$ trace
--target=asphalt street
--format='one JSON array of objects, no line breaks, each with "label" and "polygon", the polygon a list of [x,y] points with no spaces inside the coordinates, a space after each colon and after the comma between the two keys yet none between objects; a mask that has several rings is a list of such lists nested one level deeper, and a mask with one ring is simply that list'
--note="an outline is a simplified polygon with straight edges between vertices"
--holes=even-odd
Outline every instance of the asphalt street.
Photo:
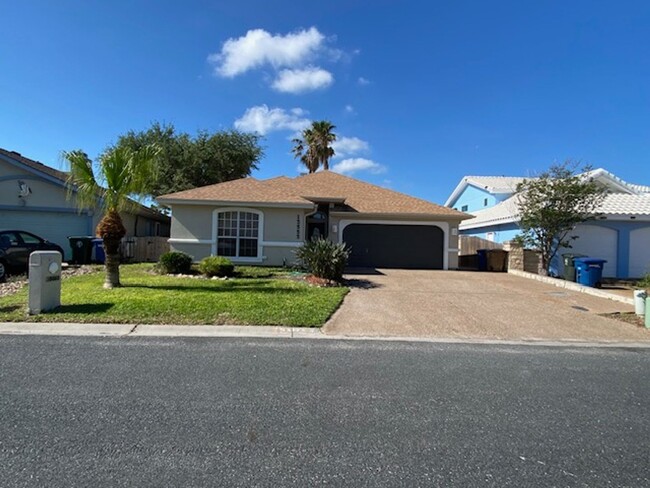
[{"label": "asphalt street", "polygon": [[463,487],[480,486],[637,487],[650,486],[650,350],[309,340],[221,339],[78,338],[33,336],[0,336],[0,487],[147,486],[428,486]]}]

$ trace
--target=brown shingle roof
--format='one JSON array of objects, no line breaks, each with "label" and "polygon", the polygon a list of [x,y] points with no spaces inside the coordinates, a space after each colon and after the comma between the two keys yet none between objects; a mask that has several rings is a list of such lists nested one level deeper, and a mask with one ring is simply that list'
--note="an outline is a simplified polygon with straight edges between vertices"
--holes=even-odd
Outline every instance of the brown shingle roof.
[{"label": "brown shingle roof", "polygon": [[293,178],[281,177],[264,180],[257,180],[253,178],[246,178],[157,197],[161,203],[173,204],[175,200],[185,201],[189,200],[209,202],[240,202],[268,204],[297,203],[309,204],[313,200],[326,200],[339,201],[344,200],[343,204],[337,204],[337,211],[371,214],[410,214],[443,216],[461,218],[472,218],[467,214],[420,199],[329,171],[323,171]]},{"label": "brown shingle roof", "polygon": [[60,171],[33,160],[29,159],[14,151],[10,151],[0,148],[0,154],[15,160],[26,166],[51,176],[65,183],[68,175],[66,172]]}]

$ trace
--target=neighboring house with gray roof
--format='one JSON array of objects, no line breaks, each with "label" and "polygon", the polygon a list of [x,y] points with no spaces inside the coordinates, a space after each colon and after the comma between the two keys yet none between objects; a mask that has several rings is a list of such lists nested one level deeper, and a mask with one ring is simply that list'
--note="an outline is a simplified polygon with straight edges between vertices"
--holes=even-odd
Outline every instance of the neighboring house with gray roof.
[{"label": "neighboring house with gray roof", "polygon": [[[94,235],[96,226],[101,216],[90,209],[79,212],[73,201],[67,200],[67,173],[50,167],[25,157],[19,153],[0,148],[0,229],[16,229],[31,232],[59,245],[66,251],[65,259],[72,258],[67,236],[83,236]],[[141,205],[136,212],[126,212],[122,214],[128,237],[155,236],[169,236],[170,217]]]},{"label": "neighboring house with gray roof", "polygon": [[259,180],[250,177],[157,197],[159,203],[172,208],[172,222],[170,244],[173,249],[186,252],[198,260],[210,255],[228,256],[233,262],[267,265],[292,264],[295,260],[295,250],[308,239],[319,237],[349,244],[352,249],[349,266],[439,269],[454,269],[458,262],[458,224],[471,216],[455,210],[329,171],[323,171],[294,178],[283,177]]},{"label": "neighboring house with gray roof", "polygon": [[[575,234],[579,238],[572,242],[572,249],[561,249],[558,254],[569,252],[604,258],[607,262],[603,271],[605,277],[638,278],[650,272],[650,187],[626,182],[602,168],[589,171],[585,176],[599,182],[608,189],[609,193],[597,211],[599,217],[576,227]],[[446,202],[446,206],[471,213],[475,217],[462,222],[459,228],[461,235],[470,235],[501,243],[511,240],[520,233],[518,202],[519,195],[515,195],[517,185],[524,177],[487,177],[467,176],[462,179]],[[559,275],[563,273],[563,266],[559,257],[552,264],[551,271]]]}]

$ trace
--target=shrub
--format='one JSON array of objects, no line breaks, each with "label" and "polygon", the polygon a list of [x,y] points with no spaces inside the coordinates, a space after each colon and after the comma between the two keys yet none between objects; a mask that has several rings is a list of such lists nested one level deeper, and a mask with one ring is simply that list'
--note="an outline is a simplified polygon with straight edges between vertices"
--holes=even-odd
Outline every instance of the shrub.
[{"label": "shrub", "polygon": [[337,244],[325,239],[319,238],[308,241],[304,244],[296,251],[296,255],[301,264],[305,267],[315,276],[319,278],[340,282],[351,250],[344,244]]},{"label": "shrub", "polygon": [[163,273],[170,274],[189,274],[191,270],[191,266],[193,260],[191,256],[182,252],[173,251],[162,254],[159,259],[158,266]]},{"label": "shrub", "polygon": [[645,288],[646,290],[650,290],[650,273],[647,273],[644,278],[640,280],[637,284],[637,286],[641,288]]},{"label": "shrub", "polygon": [[217,276],[219,277],[232,276],[234,273],[234,266],[228,258],[221,256],[211,256],[203,259],[199,264],[199,269],[201,273],[209,277]]}]

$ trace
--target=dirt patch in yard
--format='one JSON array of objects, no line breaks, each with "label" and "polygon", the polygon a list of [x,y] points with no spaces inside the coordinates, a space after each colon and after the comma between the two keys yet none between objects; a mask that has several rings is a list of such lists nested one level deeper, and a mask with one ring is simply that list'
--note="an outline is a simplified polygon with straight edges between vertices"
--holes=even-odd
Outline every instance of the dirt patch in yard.
[{"label": "dirt patch in yard", "polygon": [[602,314],[600,315],[607,318],[613,319],[637,326],[641,328],[645,328],[645,319],[643,316],[639,316],[632,312],[618,312],[614,313]]}]

